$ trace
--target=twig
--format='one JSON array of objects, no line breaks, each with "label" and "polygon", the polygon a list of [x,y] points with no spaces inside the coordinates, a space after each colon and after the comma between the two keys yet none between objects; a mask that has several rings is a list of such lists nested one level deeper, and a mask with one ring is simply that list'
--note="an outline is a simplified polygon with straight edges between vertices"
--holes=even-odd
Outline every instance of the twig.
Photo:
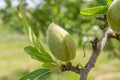
[{"label": "twig", "polygon": [[[113,38],[119,41],[120,41],[120,34],[118,34],[113,31],[112,30],[110,27],[108,27],[102,38],[100,40],[97,38],[96,38],[91,42],[92,44],[92,51],[93,49],[92,54],[86,65],[83,67],[85,68],[79,69],[78,65],[77,67],[72,66],[72,64],[62,65],[62,70],[65,71],[72,71],[76,73],[80,74],[81,78],[80,76],[80,80],[87,80],[87,77],[89,72],[95,65],[96,61],[98,58],[98,57],[103,49],[105,45],[110,38]],[[105,25],[102,25],[101,29],[105,29],[108,25],[106,18],[106,16],[105,14],[103,18],[101,17],[96,17],[96,19],[104,21]]]},{"label": "twig", "polygon": [[88,62],[85,66],[85,69],[84,70],[80,70],[80,74],[81,74],[80,80],[87,80],[87,76],[89,72],[95,65],[97,59],[99,55],[103,49],[107,41],[110,37],[110,32],[112,31],[110,27],[109,27],[101,39],[98,41],[98,39],[96,39],[94,40],[92,46],[93,44],[93,51],[91,56]]},{"label": "twig", "polygon": [[79,69],[79,67],[73,67],[71,63],[65,64],[67,65],[62,65],[62,69],[61,67],[62,71],[72,71],[76,73],[80,74],[81,78],[80,76],[80,80],[87,80],[87,77],[89,72],[95,65],[97,59],[99,55],[103,49],[106,43],[109,38],[113,38],[111,37],[111,33],[113,33],[113,31],[112,30],[109,26],[107,30],[101,39],[100,40],[97,38],[96,38],[91,42],[92,44],[92,49],[93,47],[92,51],[93,49],[92,54],[86,65],[85,64],[84,68]]},{"label": "twig", "polygon": [[104,22],[105,23],[99,26],[100,28],[100,29],[104,30],[108,25],[107,19],[105,14],[104,16],[103,14],[103,17],[99,16],[94,17],[96,18],[96,19]]},{"label": "twig", "polygon": [[61,67],[62,72],[67,71],[72,71],[76,73],[80,74],[80,72],[79,65],[75,66],[76,67],[72,66],[72,63],[70,62],[66,64],[62,64]]},{"label": "twig", "polygon": [[91,43],[93,41],[87,41],[83,44],[83,48],[84,56],[83,55],[84,59],[86,56],[85,47],[88,42]]},{"label": "twig", "polygon": [[120,41],[120,34],[113,32],[110,33],[111,38],[113,38],[119,41]]}]

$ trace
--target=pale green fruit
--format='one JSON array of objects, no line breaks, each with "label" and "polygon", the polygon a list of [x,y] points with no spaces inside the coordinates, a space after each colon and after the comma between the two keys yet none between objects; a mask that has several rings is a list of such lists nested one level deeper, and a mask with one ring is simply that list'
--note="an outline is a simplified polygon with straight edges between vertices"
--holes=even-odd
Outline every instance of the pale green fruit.
[{"label": "pale green fruit", "polygon": [[70,34],[61,27],[53,23],[51,23],[48,28],[47,33],[47,40],[48,46],[51,52],[57,59],[61,61],[68,62],[74,59],[76,54],[76,47],[74,42]]},{"label": "pale green fruit", "polygon": [[107,17],[108,23],[113,30],[114,31],[118,33],[120,33],[120,0],[114,0],[108,9]]}]

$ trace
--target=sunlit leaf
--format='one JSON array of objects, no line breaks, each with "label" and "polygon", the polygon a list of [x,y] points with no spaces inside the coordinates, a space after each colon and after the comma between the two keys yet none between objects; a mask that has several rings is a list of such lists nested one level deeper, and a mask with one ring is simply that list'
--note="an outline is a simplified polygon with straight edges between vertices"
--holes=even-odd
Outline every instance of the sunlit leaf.
[{"label": "sunlit leaf", "polygon": [[101,15],[106,14],[108,8],[106,7],[108,6],[97,6],[99,7],[88,8],[80,11],[81,14],[86,16],[90,16]]},{"label": "sunlit leaf", "polygon": [[25,15],[24,11],[22,10],[25,9],[21,6],[19,6],[19,15],[23,24],[25,32],[28,33],[28,30],[30,26],[27,21]]},{"label": "sunlit leaf", "polygon": [[29,39],[30,39],[36,49],[40,52],[41,56],[45,57],[50,60],[52,61],[52,58],[49,54],[44,48],[37,38],[35,34],[33,32],[31,28],[26,19],[25,14],[25,13],[22,6],[20,6],[19,9],[21,16],[22,21],[25,28],[25,29],[29,35]]},{"label": "sunlit leaf", "polygon": [[32,57],[32,58],[42,62],[50,62],[53,61],[45,56],[41,55],[41,54],[36,48],[31,46],[28,46],[23,49]]},{"label": "sunlit leaf", "polygon": [[44,56],[52,61],[52,59],[50,55],[49,54],[38,40],[36,36],[32,31],[30,27],[29,29],[29,37],[35,48],[40,52],[42,56]]},{"label": "sunlit leaf", "polygon": [[49,62],[45,62],[42,66],[46,68],[50,69],[56,66],[54,63]]}]

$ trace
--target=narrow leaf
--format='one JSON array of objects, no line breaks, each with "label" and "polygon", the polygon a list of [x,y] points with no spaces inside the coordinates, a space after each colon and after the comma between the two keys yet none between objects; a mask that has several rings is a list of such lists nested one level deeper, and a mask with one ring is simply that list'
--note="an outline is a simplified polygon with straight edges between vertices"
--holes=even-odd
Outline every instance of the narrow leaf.
[{"label": "narrow leaf", "polygon": [[37,38],[35,34],[33,32],[31,28],[26,19],[25,14],[25,13],[22,6],[19,6],[19,8],[20,14],[22,18],[21,18],[26,31],[27,31],[28,34],[29,32],[29,38],[34,45],[36,49],[37,48],[41,55],[47,58],[52,61],[52,58],[49,54],[44,48]]},{"label": "narrow leaf", "polygon": [[23,24],[25,32],[29,33],[28,32],[28,29],[30,26],[27,21],[25,15],[23,8],[24,9],[22,6],[22,5],[18,7],[19,11],[19,15],[21,18],[21,20]]},{"label": "narrow leaf", "polygon": [[43,56],[44,56],[52,61],[52,59],[48,52],[47,52],[39,41],[36,36],[31,29],[30,27],[29,30],[29,37],[31,41],[35,47],[41,54]]},{"label": "narrow leaf", "polygon": [[32,58],[42,62],[50,62],[53,61],[45,56],[41,55],[39,51],[34,47],[30,46],[25,47],[24,49]]},{"label": "narrow leaf", "polygon": [[83,10],[80,11],[81,14],[87,16],[93,16],[98,15],[102,15],[107,13],[107,8],[108,10],[107,6],[97,6],[99,7],[90,8]]},{"label": "narrow leaf", "polygon": [[20,80],[45,80],[50,76],[51,72],[50,73],[49,69],[39,69],[37,70],[36,70],[22,77]]}]

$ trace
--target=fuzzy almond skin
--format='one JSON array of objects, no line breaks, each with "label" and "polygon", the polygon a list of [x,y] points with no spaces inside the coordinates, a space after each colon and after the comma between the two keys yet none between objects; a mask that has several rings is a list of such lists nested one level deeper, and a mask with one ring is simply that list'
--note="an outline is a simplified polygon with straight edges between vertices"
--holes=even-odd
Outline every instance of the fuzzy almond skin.
[{"label": "fuzzy almond skin", "polygon": [[120,0],[114,0],[108,9],[107,17],[108,23],[113,30],[114,31],[120,34]]},{"label": "fuzzy almond skin", "polygon": [[47,40],[48,46],[51,52],[57,59],[61,61],[68,62],[74,59],[76,54],[76,47],[74,42],[72,38],[69,33],[59,26],[53,23],[51,23],[48,28],[47,33]]}]

